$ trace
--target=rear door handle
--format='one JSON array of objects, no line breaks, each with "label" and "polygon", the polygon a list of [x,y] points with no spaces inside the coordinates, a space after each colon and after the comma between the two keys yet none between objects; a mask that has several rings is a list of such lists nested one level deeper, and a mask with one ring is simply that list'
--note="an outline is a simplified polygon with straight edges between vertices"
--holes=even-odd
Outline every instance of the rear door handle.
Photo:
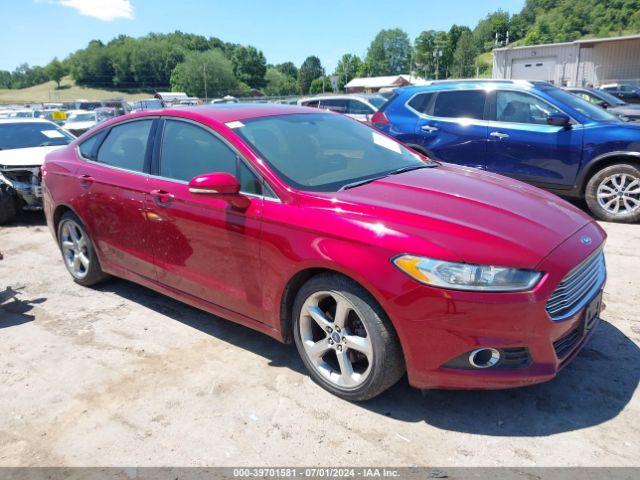
[{"label": "rear door handle", "polygon": [[505,139],[509,138],[509,135],[507,134],[495,131],[488,134],[492,137],[493,137],[503,140],[501,139]]},{"label": "rear door handle", "polygon": [[425,125],[421,127],[422,130],[427,132],[432,133],[438,131],[438,129],[439,128],[428,125]]},{"label": "rear door handle", "polygon": [[80,183],[83,188],[88,188],[93,184],[94,180],[95,179],[91,176],[86,174],[83,174],[78,176]]},{"label": "rear door handle", "polygon": [[173,201],[175,197],[174,195],[166,191],[157,189],[150,192],[150,193],[155,203],[159,206],[165,207],[170,205]]}]

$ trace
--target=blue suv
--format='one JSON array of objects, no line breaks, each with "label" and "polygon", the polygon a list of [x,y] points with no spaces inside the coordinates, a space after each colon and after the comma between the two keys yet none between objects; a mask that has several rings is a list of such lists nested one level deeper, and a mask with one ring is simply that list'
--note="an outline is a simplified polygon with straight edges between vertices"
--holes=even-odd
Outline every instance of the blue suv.
[{"label": "blue suv", "polygon": [[640,125],[621,122],[616,116],[566,91],[545,82],[475,80],[471,81],[435,81],[425,86],[400,88],[371,120],[374,126],[428,156],[443,161],[482,169],[519,179],[563,196],[585,198],[590,209],[597,218],[610,221],[633,222],[640,220]]}]

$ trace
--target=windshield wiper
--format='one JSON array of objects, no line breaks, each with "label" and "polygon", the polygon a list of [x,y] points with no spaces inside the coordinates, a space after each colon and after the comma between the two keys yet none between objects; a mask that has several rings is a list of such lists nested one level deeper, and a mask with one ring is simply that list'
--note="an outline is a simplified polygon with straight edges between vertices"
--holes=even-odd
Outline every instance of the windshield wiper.
[{"label": "windshield wiper", "polygon": [[349,189],[366,184],[385,178],[389,176],[424,168],[431,168],[440,165],[434,162],[429,164],[413,165],[402,167],[382,175],[353,182],[346,184],[338,190],[341,191]]}]

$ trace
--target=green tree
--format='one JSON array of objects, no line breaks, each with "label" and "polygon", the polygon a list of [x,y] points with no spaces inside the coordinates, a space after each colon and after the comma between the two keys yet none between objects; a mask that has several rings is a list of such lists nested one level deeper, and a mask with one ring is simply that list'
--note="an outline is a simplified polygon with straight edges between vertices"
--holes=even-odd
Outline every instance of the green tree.
[{"label": "green tree", "polygon": [[298,92],[298,85],[295,79],[284,74],[276,68],[271,67],[267,69],[265,76],[266,86],[264,89],[264,94],[271,96],[280,96],[293,95]]},{"label": "green tree", "polygon": [[60,88],[60,83],[63,77],[66,75],[67,71],[64,65],[55,57],[45,68],[45,72],[50,80],[52,80],[56,82],[58,88]]},{"label": "green tree", "polygon": [[292,62],[288,61],[277,65],[275,65],[275,69],[281,73],[289,77],[296,78],[298,77],[298,70],[296,66]]},{"label": "green tree", "polygon": [[221,96],[235,90],[238,86],[238,82],[233,73],[233,66],[231,62],[220,50],[215,49],[202,52],[193,52],[187,55],[184,61],[176,66],[171,73],[170,82],[173,91],[183,91],[192,96],[205,97],[205,77],[206,75],[207,97]]},{"label": "green tree", "polygon": [[266,67],[266,59],[261,51],[252,46],[237,46],[230,57],[233,65],[233,70],[236,78],[240,81],[245,83],[253,88],[262,88],[266,83],[265,79]]},{"label": "green tree", "polygon": [[379,32],[369,46],[366,57],[366,62],[371,69],[371,75],[379,76],[384,75],[395,75],[409,72],[412,52],[411,44],[407,35],[403,30],[397,28],[393,29],[383,30]]},{"label": "green tree", "polygon": [[333,87],[331,82],[328,77],[322,77],[314,79],[312,82],[309,89],[309,93],[312,94],[329,93],[333,92]]},{"label": "green tree", "polygon": [[475,76],[475,58],[478,52],[471,32],[463,32],[458,40],[454,56],[452,68],[452,74],[457,77],[464,78],[469,78]]},{"label": "green tree", "polygon": [[338,89],[342,91],[347,83],[358,75],[358,73],[362,66],[362,60],[357,55],[349,54],[344,54],[338,62],[335,70],[334,75],[338,77]]},{"label": "green tree", "polygon": [[508,13],[501,10],[489,14],[479,22],[473,31],[473,39],[475,44],[475,48],[479,51],[489,51],[495,47],[496,33],[500,42],[504,42],[510,25],[510,17]]},{"label": "green tree", "polygon": [[316,56],[308,56],[301,66],[298,73],[298,81],[300,92],[302,95],[309,93],[309,91],[312,81],[323,76],[324,72],[320,59]]}]

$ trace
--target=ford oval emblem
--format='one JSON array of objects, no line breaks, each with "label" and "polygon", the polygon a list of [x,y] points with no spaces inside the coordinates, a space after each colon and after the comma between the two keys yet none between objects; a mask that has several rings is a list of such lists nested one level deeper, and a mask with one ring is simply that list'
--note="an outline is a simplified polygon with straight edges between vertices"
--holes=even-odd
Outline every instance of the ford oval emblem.
[{"label": "ford oval emblem", "polygon": [[580,240],[582,244],[586,245],[590,245],[592,242],[592,241],[591,237],[587,236],[582,236]]}]

